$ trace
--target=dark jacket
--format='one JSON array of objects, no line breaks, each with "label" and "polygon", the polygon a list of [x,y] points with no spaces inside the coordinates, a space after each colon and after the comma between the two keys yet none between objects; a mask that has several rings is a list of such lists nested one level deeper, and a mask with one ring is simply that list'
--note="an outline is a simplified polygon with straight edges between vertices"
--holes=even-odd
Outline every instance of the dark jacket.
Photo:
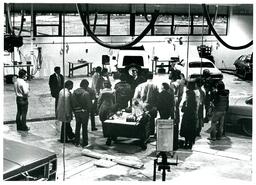
[{"label": "dark jacket", "polygon": [[113,91],[110,89],[104,88],[101,92],[98,99],[98,105],[97,105],[99,112],[99,117],[102,122],[103,122],[110,117],[109,116],[115,112],[115,97]]},{"label": "dark jacket", "polygon": [[84,89],[83,88],[79,88],[75,90],[74,91],[72,95],[71,100],[72,108],[74,112],[85,111],[90,111],[91,107],[91,102],[89,93]]},{"label": "dark jacket", "polygon": [[118,106],[118,108],[123,109],[127,107],[128,105],[129,100],[132,98],[132,91],[131,86],[128,82],[124,81],[121,81],[116,84],[115,85],[114,89],[115,89],[116,98],[116,102]]},{"label": "dark jacket", "polygon": [[174,94],[173,90],[172,92],[166,90],[162,90],[164,91],[161,91],[158,97],[158,99],[157,108],[160,114],[161,119],[168,119],[170,117],[174,118],[174,109],[175,103]]},{"label": "dark jacket", "polygon": [[213,94],[213,98],[214,110],[218,112],[219,111],[227,111],[229,106],[229,90],[226,90],[222,91],[214,91]]},{"label": "dark jacket", "polygon": [[198,118],[197,105],[195,92],[192,90],[187,90],[186,93],[187,94],[186,99],[183,105],[181,110],[183,113],[181,124],[180,135],[181,136],[191,140],[191,139],[193,140],[196,136],[197,132],[196,127],[198,125],[197,120],[198,122]]},{"label": "dark jacket", "polygon": [[55,73],[51,75],[50,74],[49,83],[50,89],[52,97],[53,97],[57,98],[61,89],[64,87],[64,79],[63,75],[60,74],[59,77],[60,75],[60,81],[61,81],[60,85],[59,85],[57,77]]}]

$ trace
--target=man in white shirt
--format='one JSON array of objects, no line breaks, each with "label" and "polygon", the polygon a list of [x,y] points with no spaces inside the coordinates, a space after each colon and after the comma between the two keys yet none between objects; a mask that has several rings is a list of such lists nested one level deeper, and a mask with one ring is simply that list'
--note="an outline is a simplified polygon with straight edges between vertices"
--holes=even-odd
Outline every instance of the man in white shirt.
[{"label": "man in white shirt", "polygon": [[26,124],[26,119],[28,108],[28,102],[29,84],[24,80],[26,77],[26,73],[28,73],[24,70],[22,68],[19,72],[19,73],[18,77],[14,83],[14,89],[16,94],[17,110],[16,118],[17,130],[20,131],[28,131],[29,129],[29,128]]}]

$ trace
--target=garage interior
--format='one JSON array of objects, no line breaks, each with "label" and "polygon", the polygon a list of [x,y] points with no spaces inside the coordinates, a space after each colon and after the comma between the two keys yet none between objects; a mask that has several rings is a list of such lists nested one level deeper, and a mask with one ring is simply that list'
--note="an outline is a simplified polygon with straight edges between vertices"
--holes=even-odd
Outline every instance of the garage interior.
[{"label": "garage interior", "polygon": [[[91,131],[90,120],[88,124],[89,146],[87,150],[103,155],[109,155],[115,158],[127,159],[128,165],[117,163],[106,167],[99,167],[99,159],[85,155],[82,148],[77,147],[70,143],[63,143],[58,142],[60,135],[60,123],[55,118],[54,100],[51,96],[48,83],[50,75],[54,73],[54,66],[60,66],[65,80],[71,80],[75,83],[73,90],[78,88],[82,79],[87,79],[91,85],[92,76],[97,66],[107,67],[113,87],[118,80],[113,78],[113,73],[116,69],[119,48],[130,43],[144,47],[151,63],[149,70],[153,72],[153,82],[159,86],[161,82],[168,81],[168,65],[164,67],[164,73],[160,75],[159,70],[162,64],[174,57],[181,59],[193,58],[199,55],[199,50],[207,49],[206,55],[222,73],[225,86],[230,92],[230,104],[234,104],[239,99],[253,96],[253,76],[248,77],[243,73],[239,73],[234,63],[240,56],[249,54],[253,57],[253,39],[254,17],[253,4],[173,4],[169,3],[149,4],[137,3],[133,4],[99,3],[77,4],[71,3],[4,3],[4,35],[3,70],[3,104],[3,137],[51,151],[57,155],[57,172],[55,181],[68,181],[73,180],[82,181],[139,181],[148,182],[153,180],[153,164],[156,157],[156,139],[150,137],[146,150],[142,150],[135,139],[127,138],[121,138],[110,146],[106,146],[106,140],[102,133],[102,124],[97,116],[95,116],[97,131]],[[253,136],[244,135],[241,130],[231,128],[227,131],[225,139],[213,143],[208,140],[210,124],[208,121],[204,126],[201,132],[201,137],[197,138],[193,149],[189,150],[180,148],[174,152],[174,156],[168,154],[168,161],[174,162],[178,161],[176,165],[171,165],[170,171],[166,173],[166,180],[172,183],[187,182],[188,179],[195,180],[202,177],[212,179],[217,182],[238,183],[252,183],[255,179],[255,170],[253,170]],[[12,81],[13,76],[17,75],[19,69],[25,69],[29,74],[27,81],[30,85],[29,104],[27,116],[27,124],[31,129],[27,132],[17,132],[16,127],[16,98]],[[11,36],[15,37],[14,45],[6,45],[7,41]],[[163,176],[162,171],[156,171],[157,182],[161,180]],[[84,22],[87,17],[90,21],[89,31]],[[108,64],[103,63],[105,55],[109,56]],[[139,168],[130,165],[134,163],[144,164]],[[75,130],[75,118],[70,123]],[[215,30],[217,35],[212,32],[211,25]],[[207,18],[211,19],[209,26]],[[80,66],[76,68],[72,64]]]}]

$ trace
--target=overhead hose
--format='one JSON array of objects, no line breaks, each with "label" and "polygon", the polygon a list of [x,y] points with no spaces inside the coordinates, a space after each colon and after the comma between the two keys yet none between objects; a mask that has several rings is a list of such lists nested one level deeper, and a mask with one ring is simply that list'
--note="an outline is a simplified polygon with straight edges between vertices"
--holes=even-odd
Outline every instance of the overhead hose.
[{"label": "overhead hose", "polygon": [[210,20],[209,16],[208,11],[205,4],[202,4],[203,10],[204,15],[206,18],[207,23],[210,29],[213,33],[214,35],[218,40],[219,41],[226,47],[233,50],[238,50],[247,48],[251,46],[252,44],[253,46],[253,40],[249,42],[249,43],[242,46],[232,46],[228,44],[223,40],[221,38],[216,31],[213,26]]},{"label": "overhead hose", "polygon": [[[6,9],[7,7],[7,17],[9,28],[10,30],[12,35],[15,35],[15,33],[12,25],[10,11],[10,6],[9,8],[10,4],[7,4]],[[24,20],[24,12],[22,9],[21,14],[21,23],[18,35],[17,34],[18,38],[21,34],[23,28]]]},{"label": "overhead hose", "polygon": [[[90,28],[89,21],[87,24],[86,18],[83,16],[82,11],[81,4],[76,4],[77,10],[79,14],[81,19],[84,26],[88,32],[89,34],[95,42],[101,45],[101,46],[113,49],[121,49],[125,48],[130,47],[138,43],[153,27],[157,19],[158,15],[158,11],[154,11],[156,12],[152,15],[152,18],[149,24],[138,37],[129,43],[124,44],[120,45],[116,45],[110,44],[105,43],[98,38],[91,30]],[[86,11],[86,15],[88,16],[88,11]]]},{"label": "overhead hose", "polygon": [[7,17],[9,28],[9,29],[14,36],[14,31],[12,25],[10,11],[10,6],[9,8],[10,4],[8,4],[6,5],[7,13]]},{"label": "overhead hose", "polygon": [[18,38],[20,36],[22,31],[23,31],[24,17],[24,12],[22,9],[21,14],[21,23],[19,33],[18,34]]}]

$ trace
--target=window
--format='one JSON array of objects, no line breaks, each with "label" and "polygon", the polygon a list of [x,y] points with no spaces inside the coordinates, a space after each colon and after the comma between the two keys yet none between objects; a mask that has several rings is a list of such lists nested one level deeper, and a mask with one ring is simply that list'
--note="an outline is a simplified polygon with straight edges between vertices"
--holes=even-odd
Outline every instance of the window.
[{"label": "window", "polygon": [[143,57],[141,56],[124,56],[123,62],[123,66],[127,66],[133,63],[137,64],[137,65],[141,66],[145,65],[143,63]]},{"label": "window", "polygon": [[[24,14],[24,19],[22,33],[21,31],[21,36],[30,36],[31,28],[31,16],[29,15]],[[16,36],[19,33],[21,25],[21,13],[16,13],[15,15],[11,17],[13,29],[15,33]],[[6,30],[5,28],[5,32],[7,32]],[[5,27],[6,29],[6,24]]]},{"label": "window", "polygon": [[171,35],[172,23],[172,15],[159,15],[156,21],[154,28],[154,35]]},{"label": "window", "polygon": [[130,35],[130,15],[128,14],[110,14],[110,35]]},{"label": "window", "polygon": [[191,21],[187,15],[174,15],[174,26],[173,31],[174,35],[184,35],[189,33],[190,35],[191,33]]},{"label": "window", "polygon": [[84,35],[84,27],[80,18],[79,14],[65,14],[65,35],[70,36],[80,36]]},{"label": "window", "polygon": [[50,13],[48,14],[36,14],[35,21],[35,36],[60,36],[61,34],[61,20],[60,22],[61,15],[59,14]]},{"label": "window", "polygon": [[[94,30],[94,32],[95,35],[108,35],[108,15],[106,14],[94,14],[89,16],[90,18],[90,22],[91,30],[92,32]],[[96,21],[95,30],[94,29],[94,26],[95,21]]]},{"label": "window", "polygon": [[203,16],[198,15],[194,15],[193,18],[193,34],[196,35],[208,35],[209,33],[209,28],[207,24],[206,18],[204,17],[203,19]]},{"label": "window", "polygon": [[[138,15],[136,15],[135,18],[135,35],[140,35],[148,25],[149,23],[146,19],[144,15],[140,14]],[[149,15],[147,16],[148,20],[151,20],[151,15]],[[151,34],[150,30],[147,34],[147,35],[151,35]]]},{"label": "window", "polygon": [[220,35],[227,35],[227,31],[228,17],[226,16],[217,16],[217,18],[216,18],[213,26],[216,32]]}]

